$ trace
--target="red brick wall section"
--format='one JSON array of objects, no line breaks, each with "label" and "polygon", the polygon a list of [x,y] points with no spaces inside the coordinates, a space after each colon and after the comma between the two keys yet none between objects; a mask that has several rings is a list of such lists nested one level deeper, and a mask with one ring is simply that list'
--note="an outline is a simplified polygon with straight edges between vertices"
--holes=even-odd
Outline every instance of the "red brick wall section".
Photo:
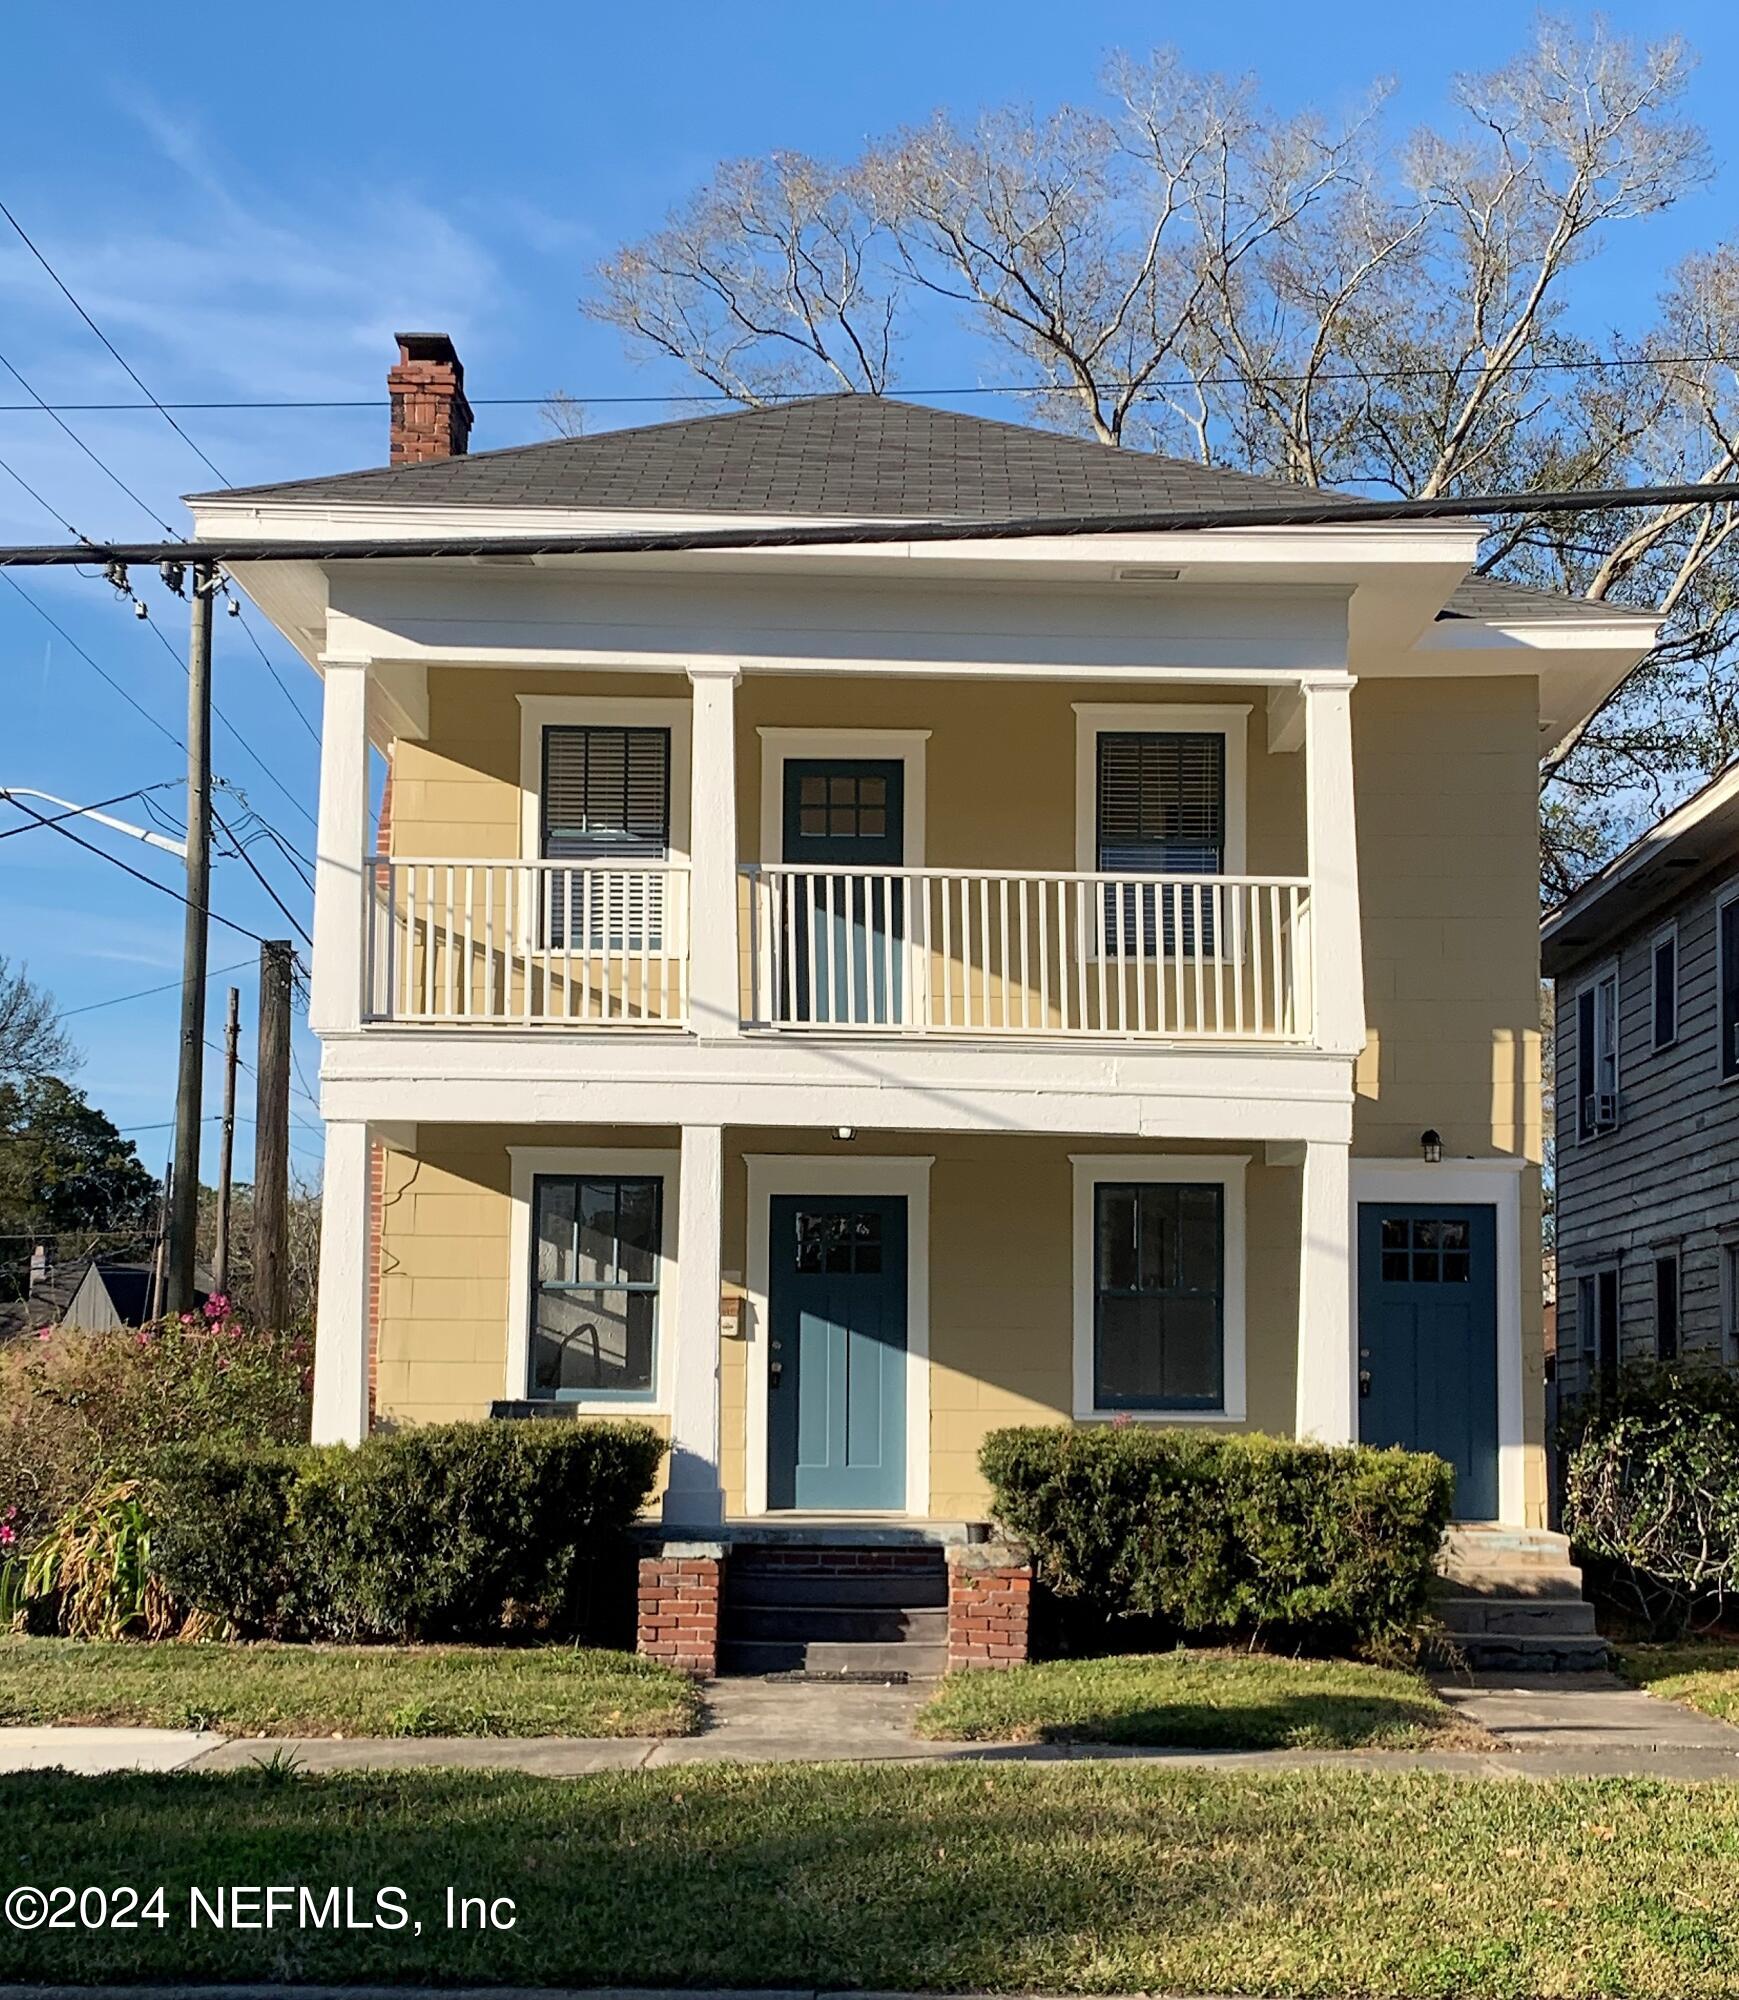
[{"label": "red brick wall section", "polygon": [[662,1662],[701,1680],[716,1675],[724,1548],[717,1544],[671,1544],[642,1557],[639,1565],[637,1651],[642,1655]]},{"label": "red brick wall section", "polygon": [[1009,1668],[1027,1661],[1032,1573],[1028,1552],[1017,1543],[993,1542],[952,1546],[948,1550],[948,1670],[953,1671]]},{"label": "red brick wall section", "polygon": [[390,399],[390,462],[392,466],[419,464],[466,453],[473,415],[463,389],[463,368],[447,335],[398,333],[399,359],[387,377]]}]

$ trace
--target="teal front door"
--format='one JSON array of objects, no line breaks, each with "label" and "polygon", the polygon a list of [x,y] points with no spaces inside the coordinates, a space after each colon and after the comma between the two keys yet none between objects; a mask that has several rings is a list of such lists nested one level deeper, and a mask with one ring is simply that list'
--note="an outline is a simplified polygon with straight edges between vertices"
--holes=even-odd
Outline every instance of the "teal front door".
[{"label": "teal front door", "polygon": [[903,862],[904,766],[900,759],[787,759],[782,804],[782,860],[807,872],[792,881],[790,914],[782,930],[793,963],[780,967],[777,990],[784,1008],[802,1022],[858,1026],[896,1023],[903,1018],[905,973],[903,958],[905,882],[894,873]]},{"label": "teal front door", "polygon": [[1495,1213],[1492,1207],[1365,1202],[1358,1208],[1359,1432],[1361,1442],[1436,1453],[1456,1469],[1455,1516],[1465,1520],[1495,1520],[1498,1509],[1497,1348]]},{"label": "teal front door", "polygon": [[905,1503],[905,1383],[907,1352],[907,1213],[903,1196],[780,1196],[770,1203],[769,1504],[805,1511],[901,1510]]}]

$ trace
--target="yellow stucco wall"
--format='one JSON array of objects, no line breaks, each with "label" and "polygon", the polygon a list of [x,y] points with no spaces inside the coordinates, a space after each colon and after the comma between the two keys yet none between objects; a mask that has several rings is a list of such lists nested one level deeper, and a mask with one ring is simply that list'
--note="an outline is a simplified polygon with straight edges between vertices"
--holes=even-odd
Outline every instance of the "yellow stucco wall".
[{"label": "yellow stucco wall", "polygon": [[[1449,1154],[1523,1158],[1523,1329],[1530,1513],[1544,1507],[1538,1233],[1541,1136],[1537,930],[1536,684],[1520,678],[1361,682],[1352,702],[1370,1042],[1356,1070],[1355,1153],[1417,1159],[1420,1131],[1436,1126]],[[945,1515],[983,1510],[973,1455],[986,1428],[1069,1409],[1069,1152],[1083,1145],[1029,1137],[867,1139],[853,1149],[932,1153],[932,1503]],[[762,726],[929,729],[926,858],[933,864],[1065,869],[1075,866],[1075,703],[1129,700],[1121,686],[749,677],[738,692],[739,852],[752,859],[760,847]],[[388,1158],[379,1386],[382,1413],[416,1422],[480,1413],[503,1388],[509,1142],[608,1144],[594,1132],[424,1129],[420,1159]],[[393,849],[402,854],[514,857],[520,850],[520,693],[685,696],[680,677],[502,673],[431,669],[429,741],[399,745],[394,764]],[[1255,1164],[1248,1175],[1250,1421],[1280,1431],[1291,1423],[1298,1171]],[[1303,871],[1303,764],[1298,754],[1269,755],[1260,705],[1248,734],[1249,872]],[[746,1180],[741,1153],[827,1150],[815,1133],[728,1135],[725,1271],[745,1271]],[[741,1505],[745,1392],[742,1344],[726,1342],[722,1366],[724,1465],[730,1505]],[[1248,690],[1190,689],[1194,703],[1245,700]],[[636,1131],[620,1144],[671,1143]]]}]

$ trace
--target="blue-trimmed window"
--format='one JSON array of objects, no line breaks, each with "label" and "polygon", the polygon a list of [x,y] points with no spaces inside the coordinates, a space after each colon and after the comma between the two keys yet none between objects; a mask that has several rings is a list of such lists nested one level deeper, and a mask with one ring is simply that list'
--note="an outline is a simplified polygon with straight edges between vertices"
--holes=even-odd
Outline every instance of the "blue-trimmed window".
[{"label": "blue-trimmed window", "polygon": [[1094,1393],[1096,1409],[1152,1411],[1218,1409],[1224,1407],[1224,1334],[1225,1192],[1219,1183],[1098,1183],[1094,1190]]},{"label": "blue-trimmed window", "polygon": [[533,1182],[530,1391],[535,1397],[649,1399],[655,1391],[658,1306],[662,1267],[663,1183],[657,1176],[537,1175]]}]

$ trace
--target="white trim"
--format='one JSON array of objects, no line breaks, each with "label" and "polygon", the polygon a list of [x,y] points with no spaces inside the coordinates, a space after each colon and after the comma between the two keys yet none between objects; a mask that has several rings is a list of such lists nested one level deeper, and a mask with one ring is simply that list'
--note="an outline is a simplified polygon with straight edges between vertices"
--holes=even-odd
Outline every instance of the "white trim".
[{"label": "white trim", "polygon": [[1097,873],[1097,736],[1105,731],[1139,731],[1220,733],[1225,739],[1225,849],[1219,873],[1238,876],[1246,872],[1247,824],[1247,737],[1251,704],[1196,705],[1154,701],[1139,703],[1072,703],[1076,719],[1076,869],[1086,873]]},{"label": "white trim", "polygon": [[1361,1205],[1386,1201],[1493,1207],[1495,1220],[1496,1260],[1497,1414],[1499,1470],[1499,1520],[1512,1527],[1526,1525],[1524,1403],[1524,1375],[1521,1334],[1521,1179],[1528,1163],[1515,1157],[1449,1160],[1435,1165],[1413,1160],[1352,1160],[1351,1167],[1352,1247],[1350,1273],[1354,1336],[1359,1328],[1358,1269],[1358,1216]]},{"label": "white trim", "polygon": [[836,1152],[804,1155],[748,1155],[745,1360],[747,1379],[745,1438],[745,1512],[753,1517],[768,1514],[769,1385],[767,1372],[770,1274],[770,1205],[774,1195],[853,1194],[903,1196],[907,1203],[906,1513],[920,1519],[928,1514],[930,1489],[930,1250],[929,1191],[932,1156],[845,1156]]},{"label": "white trim", "polygon": [[[1070,1155],[1073,1174],[1072,1326],[1073,1330],[1073,1415],[1077,1421],[1107,1421],[1119,1418],[1169,1425],[1197,1422],[1242,1422],[1246,1415],[1246,1155],[1197,1155]],[[1224,1251],[1222,1326],[1223,1401],[1217,1410],[1099,1410],[1094,1401],[1094,1188],[1104,1181],[1157,1183],[1212,1182],[1222,1186]]]},{"label": "white trim", "polygon": [[784,763],[791,758],[856,758],[898,760],[905,764],[901,866],[921,867],[925,864],[927,743],[932,733],[929,729],[806,728],[761,725],[756,731],[762,742],[759,862],[770,865],[782,861]]},{"label": "white trim", "polygon": [[[1652,1053],[1672,1048],[1679,1038],[1680,994],[1679,922],[1675,918],[1657,929],[1650,938],[1648,956],[1650,1044]],[[1659,1033],[1658,1003],[1657,957],[1661,947],[1670,942],[1673,955],[1673,988],[1672,1033],[1664,1041]]]},{"label": "white trim", "polygon": [[315,1344],[310,1435],[314,1444],[359,1444],[369,1432],[370,1394],[368,1359],[371,1256],[371,1133],[363,1121],[328,1120],[325,1129],[326,1150],[323,1197],[330,1204],[320,1236],[317,1304],[322,1332]]},{"label": "white trim", "polygon": [[520,709],[521,859],[539,859],[543,731],[550,726],[644,727],[668,728],[671,740],[668,807],[670,823],[668,860],[676,864],[690,861],[690,811],[692,740],[692,706],[689,700],[669,697],[631,698],[521,694],[517,697]]},{"label": "white trim", "polygon": [[1739,1068],[1732,1074],[1727,1074],[1723,1061],[1722,1036],[1729,1031],[1722,1018],[1723,997],[1726,984],[1726,956],[1723,943],[1724,928],[1722,919],[1725,908],[1739,898],[1739,880],[1728,884],[1717,894],[1714,905],[1714,919],[1716,954],[1716,980],[1714,1000],[1716,1069],[1718,1081],[1723,1084],[1739,1082]]},{"label": "white trim", "polygon": [[564,1405],[585,1414],[623,1416],[670,1412],[675,1355],[676,1304],[680,1282],[680,1245],[677,1239],[680,1155],[676,1150],[509,1146],[510,1178],[509,1261],[503,1397],[513,1402],[530,1396],[529,1364],[532,1185],[536,1175],[613,1174],[651,1176],[662,1178],[660,1276],[655,1325],[655,1385],[649,1398],[564,1399]]},{"label": "white trim", "polygon": [[[1619,955],[1613,954],[1585,972],[1572,991],[1573,1050],[1572,1085],[1573,1118],[1570,1125],[1578,1147],[1610,1136],[1617,1126],[1603,1130],[1583,1131],[1582,1118],[1584,1093],[1581,1088],[1581,1001],[1583,994],[1611,980],[1613,990],[1612,1011],[1613,1097],[1618,1100],[1622,1085],[1622,970]],[[1594,1095],[1599,1096],[1598,1044],[1596,1040],[1595,1063],[1591,1071]],[[1599,997],[1595,997],[1596,1029],[1598,1025]],[[1717,908],[1716,927],[1719,941],[1719,913]],[[1719,1035],[1717,1031],[1717,1053],[1719,1057]],[[1719,987],[1717,983],[1717,1025]],[[1733,893],[1739,894],[1739,884]]]}]

